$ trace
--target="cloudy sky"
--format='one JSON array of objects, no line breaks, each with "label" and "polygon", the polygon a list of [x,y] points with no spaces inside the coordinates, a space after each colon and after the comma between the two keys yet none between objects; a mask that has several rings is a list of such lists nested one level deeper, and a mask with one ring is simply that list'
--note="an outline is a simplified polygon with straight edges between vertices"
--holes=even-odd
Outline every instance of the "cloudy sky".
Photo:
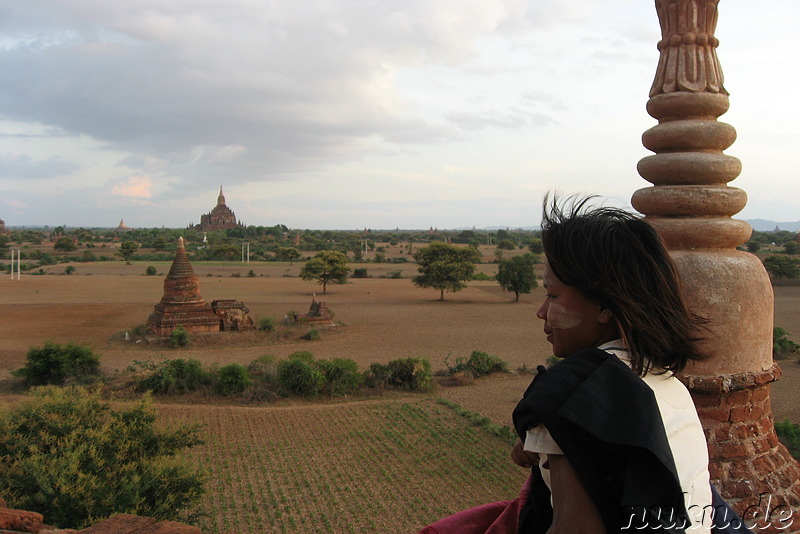
[{"label": "cloudy sky", "polygon": [[[653,0],[125,0],[0,0],[0,217],[10,226],[115,226],[121,218],[132,227],[182,227],[195,222],[214,206],[221,185],[229,205],[245,224],[316,228],[442,228],[538,225],[541,196],[548,190],[598,193],[625,207],[635,189],[649,185],[636,172],[636,162],[650,153],[641,146],[641,134],[656,123],[644,110],[655,70],[660,33]],[[745,189],[751,199],[737,219],[800,220],[799,158],[793,156],[800,145],[800,114],[793,93],[800,84],[795,51],[800,49],[800,1],[721,0],[718,51],[731,97],[731,110],[720,119],[736,127],[739,140],[726,152],[743,160],[744,171],[731,185]]]}]

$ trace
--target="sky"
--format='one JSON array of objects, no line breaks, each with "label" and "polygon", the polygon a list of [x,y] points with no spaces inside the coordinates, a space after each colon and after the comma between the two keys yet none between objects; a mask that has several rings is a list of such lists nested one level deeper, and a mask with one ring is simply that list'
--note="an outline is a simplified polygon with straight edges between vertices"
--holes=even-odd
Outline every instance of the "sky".
[{"label": "sky", "polygon": [[[244,224],[319,229],[438,229],[539,226],[542,196],[548,191],[600,194],[611,204],[628,208],[633,191],[651,185],[637,174],[636,162],[651,153],[641,145],[641,134],[657,123],[644,109],[657,64],[660,32],[653,0],[125,0],[0,0],[0,217],[9,226],[115,227],[122,219],[130,227],[186,227],[212,209],[222,186],[228,205]],[[739,138],[725,153],[742,159],[743,173],[729,185],[746,190],[749,204],[735,218],[800,221],[799,173],[800,109],[793,99],[800,77],[793,52],[800,49],[800,1],[721,0],[716,35],[731,109],[719,119],[735,127]]]}]

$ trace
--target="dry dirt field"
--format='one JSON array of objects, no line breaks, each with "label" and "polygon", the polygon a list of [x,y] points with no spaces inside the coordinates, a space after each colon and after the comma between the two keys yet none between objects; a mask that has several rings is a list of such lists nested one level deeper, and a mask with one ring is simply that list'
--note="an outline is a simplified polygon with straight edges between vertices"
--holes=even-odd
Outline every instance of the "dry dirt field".
[{"label": "dry dirt field", "polygon": [[[438,387],[432,395],[390,395],[372,400],[313,403],[283,400],[279,405],[239,406],[217,400],[203,407],[184,399],[162,400],[159,410],[167,419],[203,422],[209,430],[207,444],[192,453],[197,460],[213,469],[210,490],[201,508],[209,515],[203,525],[211,532],[412,532],[424,523],[470,505],[512,496],[523,475],[507,461],[507,444],[487,435],[474,435],[474,445],[436,441],[464,436],[463,422],[435,401],[438,395],[502,424],[511,425],[511,411],[532,376],[526,373],[510,373],[480,379],[465,387]],[[162,294],[163,276],[143,276],[147,263],[76,264],[76,275],[24,276],[21,281],[0,278],[0,406],[18,401],[10,371],[23,366],[27,349],[49,340],[92,345],[107,373],[121,372],[136,359],[197,358],[205,364],[248,363],[263,353],[283,358],[298,350],[309,350],[318,358],[346,357],[355,360],[363,370],[371,363],[412,356],[427,356],[435,371],[477,349],[504,359],[512,370],[544,363],[550,352],[534,313],[544,293],[540,287],[517,303],[494,282],[472,282],[469,288],[438,301],[438,291],[415,288],[409,279],[416,269],[412,264],[364,264],[372,278],[351,280],[345,285],[329,285],[328,295],[315,295],[334,311],[338,326],[322,329],[320,341],[301,341],[302,329],[283,339],[262,333],[218,334],[213,342],[173,350],[157,343],[124,341],[124,334],[143,324]],[[297,278],[298,264],[194,264],[204,299],[233,298],[245,301],[253,317],[267,315],[279,320],[287,311],[305,312],[320,286]],[[796,394],[800,385],[800,364],[782,361],[783,378],[771,387],[774,417],[800,422],[800,408]],[[776,287],[775,323],[793,334],[792,339],[800,342],[800,287]],[[324,449],[298,455],[302,443],[321,437]],[[324,470],[328,477],[296,477],[297,470]],[[346,466],[341,449],[357,455],[357,463]],[[400,269],[403,279],[380,278]],[[377,492],[390,492],[376,499],[366,482]],[[492,274],[494,265],[481,265],[482,271]],[[390,525],[386,515],[403,518]],[[155,264],[163,274],[170,264]],[[375,457],[391,459],[372,466]],[[52,268],[63,273],[63,265]]]},{"label": "dry dirt field", "polygon": [[[106,262],[94,264],[77,264],[76,275],[23,276],[21,280],[0,279],[0,380],[0,392],[8,392],[11,370],[23,366],[27,349],[47,341],[89,343],[99,355],[106,370],[123,370],[135,360],[192,357],[206,364],[248,363],[263,353],[283,358],[298,350],[310,350],[317,358],[350,357],[364,369],[371,363],[412,356],[429,357],[434,370],[443,369],[447,358],[467,357],[473,350],[483,350],[506,361],[511,369],[542,364],[550,353],[535,312],[544,291],[540,288],[516,302],[494,282],[472,282],[467,290],[447,295],[444,302],[438,301],[438,292],[416,288],[408,278],[416,272],[413,264],[364,264],[372,278],[350,280],[348,284],[328,286],[328,295],[317,294],[317,299],[325,301],[341,326],[323,329],[320,341],[303,341],[296,337],[274,340],[251,334],[220,334],[219,345],[178,349],[122,341],[123,333],[143,324],[162,294],[163,276],[144,277],[145,263]],[[321,286],[295,278],[300,265],[261,263],[221,265],[201,263],[193,266],[200,277],[200,292],[205,299],[232,298],[244,301],[254,317],[264,315],[279,319],[290,311],[304,313]],[[501,376],[480,380],[468,387],[443,389],[440,393],[501,423],[510,423],[510,411],[530,378],[529,374]],[[782,362],[783,378],[772,386],[773,406],[776,418],[800,421],[800,402],[796,401],[800,380],[800,365],[790,360]],[[800,286],[776,287],[775,323],[790,332],[793,340],[800,342]],[[399,269],[403,279],[379,278]],[[483,264],[480,269],[491,274],[495,265]],[[167,271],[169,264],[156,264],[161,274]],[[256,277],[245,276],[252,269]]]}]

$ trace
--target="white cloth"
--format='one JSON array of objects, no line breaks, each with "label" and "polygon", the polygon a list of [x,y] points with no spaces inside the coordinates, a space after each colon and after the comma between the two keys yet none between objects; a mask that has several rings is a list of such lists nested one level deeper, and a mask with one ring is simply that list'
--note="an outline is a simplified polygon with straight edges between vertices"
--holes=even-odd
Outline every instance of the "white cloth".
[{"label": "white cloth", "polygon": [[[675,463],[680,485],[684,492],[685,503],[692,524],[689,528],[692,534],[706,534],[710,532],[711,493],[708,466],[708,454],[706,441],[697,412],[688,390],[680,381],[669,373],[659,374],[648,373],[642,379],[654,393]],[[525,451],[540,454],[539,466],[545,483],[550,487],[549,470],[545,468],[548,454],[564,454],[544,426],[540,425],[527,430],[524,446]],[[629,353],[623,347],[621,340],[616,340],[602,345],[598,348],[615,355],[626,364],[630,365]]]}]

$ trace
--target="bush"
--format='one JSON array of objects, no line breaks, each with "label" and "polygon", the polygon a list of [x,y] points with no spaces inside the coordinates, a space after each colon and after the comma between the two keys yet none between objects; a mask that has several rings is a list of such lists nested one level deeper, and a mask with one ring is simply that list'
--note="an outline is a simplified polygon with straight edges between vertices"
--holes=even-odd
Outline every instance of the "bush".
[{"label": "bush", "polygon": [[781,422],[775,422],[775,429],[779,439],[787,448],[794,458],[800,460],[800,424],[792,423],[788,419]]},{"label": "bush", "polygon": [[189,334],[187,330],[182,326],[178,326],[171,332],[170,337],[170,346],[174,348],[178,347],[182,347],[188,345],[189,341]]},{"label": "bush", "polygon": [[314,328],[305,334],[301,336],[302,339],[311,341],[318,340],[320,339],[320,335],[318,329]]},{"label": "bush", "polygon": [[43,513],[46,523],[65,528],[82,528],[93,522],[117,513],[127,513],[165,519],[176,519],[176,512],[198,501],[203,492],[204,473],[181,458],[178,453],[199,443],[198,426],[184,426],[166,430],[156,425],[156,415],[151,403],[145,399],[133,407],[118,412],[102,401],[100,392],[90,392],[82,388],[58,388],[50,386],[33,389],[34,399],[0,414],[0,455],[3,459],[3,468],[0,472],[0,495],[11,507]]},{"label": "bush", "polygon": [[225,396],[230,396],[242,393],[252,384],[252,382],[246,368],[240,364],[232,363],[219,369],[214,387],[214,391],[218,394]]},{"label": "bush", "polygon": [[75,266],[71,265],[67,265],[64,270],[64,274],[69,275],[75,274],[76,270]]},{"label": "bush", "polygon": [[367,268],[355,268],[353,271],[352,277],[355,278],[368,278],[368,272]]},{"label": "bush", "polygon": [[201,363],[195,359],[180,359],[166,360],[158,364],[154,364],[146,362],[135,362],[145,371],[145,375],[137,381],[136,388],[141,391],[150,391],[160,394],[178,394],[196,390],[203,386],[211,383],[212,379],[211,374],[202,369]]},{"label": "bush", "polygon": [[157,268],[153,266],[148,266],[145,270],[145,275],[150,276],[155,276],[157,273]]},{"label": "bush", "polygon": [[800,345],[787,338],[790,333],[780,327],[773,327],[773,358],[779,360],[788,358],[800,352]]},{"label": "bush", "polygon": [[428,390],[431,386],[432,375],[430,362],[424,358],[406,358],[404,359],[397,359],[389,362],[387,366],[389,373],[388,384],[402,389],[413,390]]},{"label": "bush", "polygon": [[258,316],[257,319],[258,329],[262,331],[270,332],[274,331],[275,327],[274,319],[269,316]]},{"label": "bush", "polygon": [[69,379],[85,380],[99,377],[99,357],[93,353],[89,347],[70,343],[62,345],[49,341],[40,348],[30,347],[26,356],[27,363],[24,367],[13,372],[14,376],[23,378],[26,386],[44,385],[51,384],[59,385],[63,384]]},{"label": "bush", "polygon": [[491,281],[495,279],[494,277],[487,274],[480,272],[478,272],[474,274],[472,279],[476,281]]},{"label": "bush", "polygon": [[332,396],[343,395],[358,390],[362,385],[364,381],[364,376],[358,372],[358,367],[356,362],[350,359],[335,358],[331,361],[323,360],[318,360],[317,366],[324,376],[326,382],[322,390]]},{"label": "bush", "polygon": [[374,388],[384,388],[388,386],[391,373],[387,365],[376,363],[372,363],[369,368],[369,369],[364,372],[364,383],[367,387]]},{"label": "bush", "polygon": [[279,385],[283,394],[294,394],[307,397],[314,397],[320,392],[326,381],[322,372],[315,367],[311,361],[301,357],[291,357],[287,360],[281,361],[278,365],[278,379]]},{"label": "bush", "polygon": [[458,373],[466,373],[475,378],[497,372],[505,372],[507,369],[507,363],[497,357],[493,356],[481,351],[473,351],[467,359],[457,357],[455,365],[451,366],[448,363],[448,358],[444,359],[447,367],[446,374],[452,376]]}]

